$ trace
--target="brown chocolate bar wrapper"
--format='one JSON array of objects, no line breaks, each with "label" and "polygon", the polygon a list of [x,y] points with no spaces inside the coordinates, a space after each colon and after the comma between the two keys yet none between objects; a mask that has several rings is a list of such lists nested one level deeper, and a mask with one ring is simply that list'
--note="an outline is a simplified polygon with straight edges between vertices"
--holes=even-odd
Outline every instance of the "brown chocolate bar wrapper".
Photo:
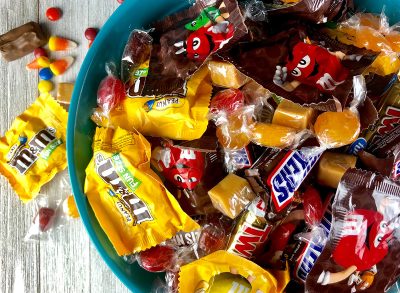
[{"label": "brown chocolate bar wrapper", "polygon": [[362,150],[357,153],[360,164],[362,168],[363,169],[379,173],[385,176],[390,176],[395,160],[394,155],[390,154],[385,158],[379,158],[363,150]]},{"label": "brown chocolate bar wrapper", "polygon": [[[365,281],[371,285],[362,292],[384,292],[396,281],[400,273],[400,269],[397,264],[400,259],[400,236],[397,228],[400,222],[400,184],[379,175],[356,169],[350,169],[345,173],[337,190],[333,204],[333,225],[328,242],[307,278],[306,285],[306,292],[351,292],[352,288],[358,292]],[[347,274],[343,271],[348,268]]]},{"label": "brown chocolate bar wrapper", "polygon": [[353,6],[352,0],[327,0],[323,1],[319,0],[301,0],[297,2],[285,4],[286,1],[267,0],[263,0],[268,10],[268,18],[271,20],[278,20],[282,21],[282,18],[291,18],[295,17],[315,23],[320,23],[333,20],[341,20],[347,12],[349,8]]},{"label": "brown chocolate bar wrapper", "polygon": [[29,22],[6,33],[0,36],[0,50],[3,57],[6,61],[12,61],[20,58],[30,53],[35,49],[41,46],[44,46],[47,42],[47,38],[43,31],[38,23],[34,22]]},{"label": "brown chocolate bar wrapper", "polygon": [[[212,36],[208,33],[203,33],[204,30],[191,31],[185,28],[185,24],[190,23],[198,17],[204,8],[212,6],[220,9],[221,15],[230,15],[224,20],[234,27],[233,36],[223,48],[234,43],[247,33],[247,29],[244,23],[244,19],[237,4],[236,0],[198,0],[195,5],[183,11],[179,12],[153,24],[154,31],[150,33],[154,40],[150,58],[149,74],[146,79],[142,92],[136,95],[166,95],[170,94],[185,95],[186,91],[186,81],[205,61],[192,59],[187,57],[188,52],[187,43],[188,38],[193,38],[194,43],[194,34],[200,34],[198,37],[202,39],[196,46],[207,46],[206,43],[211,44],[209,48],[217,46]],[[197,52],[193,42],[193,52]],[[213,21],[212,27],[216,25]]]},{"label": "brown chocolate bar wrapper", "polygon": [[[267,89],[279,96],[303,105],[308,105],[322,111],[337,111],[338,107],[335,99],[339,101],[343,107],[347,104],[348,97],[353,85],[352,77],[361,74],[367,66],[371,64],[376,57],[376,53],[344,44],[330,38],[319,30],[310,27],[297,22],[293,22],[285,26],[280,26],[277,34],[269,34],[265,29],[263,40],[252,42],[242,42],[228,50],[223,50],[217,54],[224,59],[231,62],[243,73],[252,78]],[[308,55],[309,54],[308,66],[314,66],[312,70],[307,68],[311,73],[304,73],[308,84],[302,83],[290,92],[274,83],[274,76],[276,76],[276,66],[285,67],[298,62],[297,58]],[[329,59],[323,58],[317,59],[322,54],[309,52],[316,52],[316,46],[324,48],[323,52]],[[288,70],[286,82],[297,82],[296,77]],[[325,60],[336,63],[336,67],[328,66]],[[341,56],[342,60],[330,54],[326,50]],[[301,70],[297,68],[296,74]],[[330,77],[326,74],[335,75]],[[301,50],[301,46],[306,47]]]},{"label": "brown chocolate bar wrapper", "polygon": [[400,141],[400,81],[397,81],[386,95],[378,106],[379,118],[375,124],[371,126],[364,136],[368,143],[366,150],[380,157],[386,156],[389,150],[395,147]]},{"label": "brown chocolate bar wrapper", "polygon": [[245,258],[251,259],[257,255],[262,251],[268,236],[273,226],[272,224],[265,219],[266,205],[263,199],[256,197],[242,214],[237,222],[228,242],[227,251]]}]

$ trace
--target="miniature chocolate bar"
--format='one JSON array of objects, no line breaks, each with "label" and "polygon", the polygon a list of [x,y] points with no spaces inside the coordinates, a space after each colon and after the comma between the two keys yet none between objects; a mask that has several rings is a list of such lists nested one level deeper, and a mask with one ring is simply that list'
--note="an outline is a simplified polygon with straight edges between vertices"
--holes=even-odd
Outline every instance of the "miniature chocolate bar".
[{"label": "miniature chocolate bar", "polygon": [[34,22],[29,22],[6,33],[0,36],[0,50],[3,57],[6,61],[12,61],[20,58],[34,51],[35,49],[44,45],[47,43],[47,38],[43,31],[38,23]]}]

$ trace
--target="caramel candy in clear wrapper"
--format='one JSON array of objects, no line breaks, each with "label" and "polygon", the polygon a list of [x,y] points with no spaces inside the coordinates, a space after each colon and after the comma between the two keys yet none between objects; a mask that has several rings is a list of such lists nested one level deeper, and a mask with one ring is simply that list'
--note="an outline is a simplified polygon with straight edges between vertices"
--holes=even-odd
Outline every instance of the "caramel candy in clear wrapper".
[{"label": "caramel candy in clear wrapper", "polygon": [[234,65],[228,62],[218,61],[213,60],[208,63],[208,65],[210,72],[212,83],[217,86],[221,87],[237,89],[244,85],[248,80],[248,78],[238,70],[236,68]]},{"label": "caramel candy in clear wrapper", "polygon": [[57,101],[60,103],[68,105],[70,104],[70,102],[72,95],[74,87],[74,84],[72,83],[59,83],[57,89]]},{"label": "caramel candy in clear wrapper", "polygon": [[35,49],[39,47],[43,46],[47,43],[47,39],[41,28],[39,24],[35,22],[29,22],[6,33],[0,36],[0,50],[3,57],[6,61],[12,61],[20,58],[30,53]]},{"label": "caramel candy in clear wrapper", "polygon": [[319,162],[318,168],[317,179],[318,183],[325,186],[331,187],[336,189],[342,177],[347,170],[347,169],[355,167],[357,159],[355,156],[346,154],[329,152],[325,152],[322,156]]},{"label": "caramel candy in clear wrapper", "polygon": [[224,179],[208,192],[209,195],[214,206],[215,207],[224,214],[232,219],[239,215],[246,205],[252,201],[255,197],[255,195],[246,179],[244,179],[234,174],[230,174],[224,178]]},{"label": "caramel candy in clear wrapper", "polygon": [[279,104],[275,111],[273,116],[272,123],[293,128],[297,130],[301,130],[309,128],[310,125],[315,112],[314,109],[302,106],[285,99],[279,103]]}]

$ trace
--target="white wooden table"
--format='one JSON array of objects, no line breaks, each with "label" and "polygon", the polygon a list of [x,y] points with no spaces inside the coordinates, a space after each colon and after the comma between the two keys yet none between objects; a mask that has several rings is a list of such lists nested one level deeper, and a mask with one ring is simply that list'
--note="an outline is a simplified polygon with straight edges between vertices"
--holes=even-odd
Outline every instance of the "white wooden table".
[{"label": "white wooden table", "polygon": [[[73,221],[54,235],[54,243],[45,242],[37,243],[25,243],[23,239],[32,221],[33,215],[32,204],[24,205],[20,201],[5,179],[1,176],[0,181],[0,292],[13,292],[17,293],[36,292],[129,292],[126,288],[114,275],[102,260],[90,241],[80,220]],[[84,36],[84,30],[88,27],[100,27],[119,5],[116,0],[0,0],[0,34],[29,21],[38,21],[49,32],[75,40],[80,45],[78,49],[71,51],[71,55],[77,58],[72,68],[65,74],[55,79],[55,81],[74,81],[87,50],[88,43]],[[0,132],[2,136],[9,127],[13,119],[35,100],[37,94],[38,72],[25,70],[25,65],[34,58],[32,54],[21,59],[10,63],[0,60]],[[60,7],[63,11],[63,17],[58,22],[52,23],[45,16],[46,9],[53,6]],[[46,194],[58,192],[55,185],[51,183],[42,188],[42,192]]]}]

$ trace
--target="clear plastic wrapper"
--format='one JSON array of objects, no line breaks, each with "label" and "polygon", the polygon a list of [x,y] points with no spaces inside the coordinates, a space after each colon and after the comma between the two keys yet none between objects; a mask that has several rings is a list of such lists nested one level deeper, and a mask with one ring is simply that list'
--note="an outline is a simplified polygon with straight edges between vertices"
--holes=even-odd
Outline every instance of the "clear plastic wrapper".
[{"label": "clear plastic wrapper", "polygon": [[211,80],[214,86],[226,88],[237,89],[243,86],[246,82],[250,79],[242,73],[237,69],[236,69],[234,65],[230,63],[225,61],[212,60],[208,62],[208,67],[210,71]]},{"label": "clear plastic wrapper", "polygon": [[340,112],[324,112],[318,116],[314,124],[314,132],[322,148],[336,148],[350,144],[357,139],[361,131],[360,116],[357,108],[364,102],[367,94],[365,80],[362,75],[353,76],[353,87],[354,95],[349,107]]},{"label": "clear plastic wrapper", "polygon": [[65,172],[56,178],[59,191],[58,193],[52,193],[48,195],[44,194],[39,194],[37,198],[32,202],[35,213],[32,224],[29,229],[24,239],[26,241],[41,241],[52,240],[52,235],[54,231],[65,225],[72,219],[79,217],[77,210],[73,210],[75,205],[73,198],[69,200],[69,209],[64,203],[72,196],[67,173]]},{"label": "clear plastic wrapper", "polygon": [[117,72],[115,63],[110,62],[106,64],[106,68],[107,76],[100,82],[97,93],[97,102],[98,106],[104,114],[104,115],[108,115],[108,113],[122,102],[125,97],[124,85],[121,80],[117,77]]},{"label": "clear plastic wrapper", "polygon": [[268,20],[268,12],[263,1],[259,0],[249,0],[244,3],[244,17],[253,21],[263,22],[267,22]]},{"label": "clear plastic wrapper", "polygon": [[246,179],[245,179],[233,174],[229,174],[220,182],[214,187],[208,193],[215,208],[216,208],[222,213],[232,219],[236,218],[249,203],[254,199],[256,195],[255,195]]},{"label": "clear plastic wrapper", "polygon": [[373,292],[384,292],[396,281],[400,273],[395,261],[400,253],[400,245],[398,232],[400,204],[400,185],[382,176],[356,169],[349,169],[343,177],[336,192],[335,198],[332,205],[333,225],[328,242],[307,278],[306,283],[306,290],[310,292],[321,292],[327,290],[358,292],[358,291]]}]

